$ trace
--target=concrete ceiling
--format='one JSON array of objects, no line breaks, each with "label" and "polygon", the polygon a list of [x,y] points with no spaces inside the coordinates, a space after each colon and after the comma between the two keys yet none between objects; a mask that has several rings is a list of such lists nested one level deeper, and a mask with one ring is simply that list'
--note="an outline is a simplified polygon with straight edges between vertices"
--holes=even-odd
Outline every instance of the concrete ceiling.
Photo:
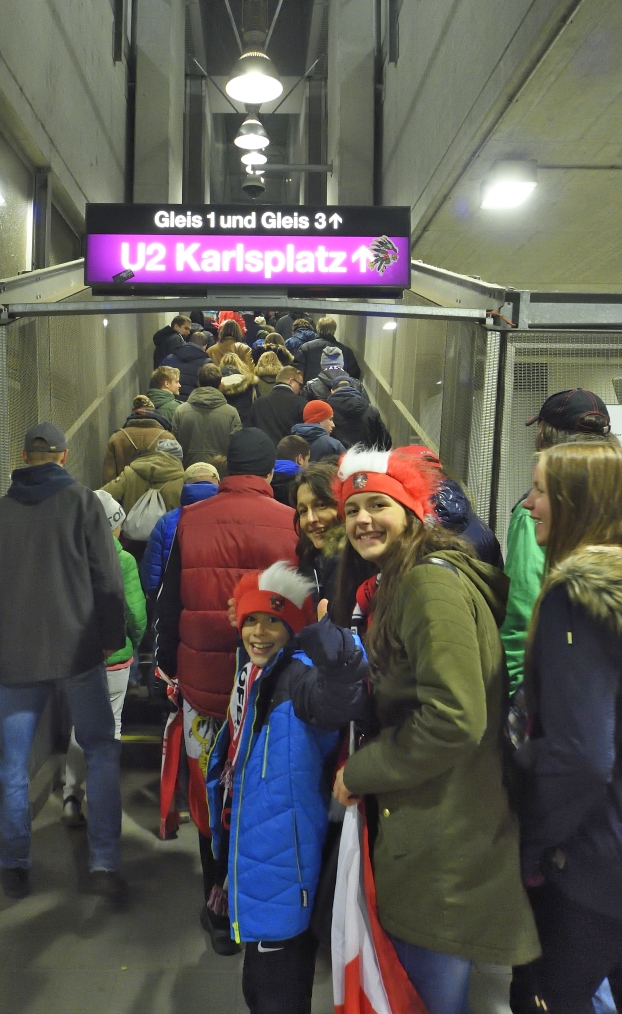
[{"label": "concrete ceiling", "polygon": [[524,206],[504,212],[479,209],[480,184],[496,159],[509,157],[536,159],[540,166],[622,166],[622,3],[618,0],[585,0],[497,125],[423,235],[416,238],[412,256],[456,272],[480,276],[488,281],[519,288],[621,292],[622,288],[622,169],[539,168],[538,186]]}]

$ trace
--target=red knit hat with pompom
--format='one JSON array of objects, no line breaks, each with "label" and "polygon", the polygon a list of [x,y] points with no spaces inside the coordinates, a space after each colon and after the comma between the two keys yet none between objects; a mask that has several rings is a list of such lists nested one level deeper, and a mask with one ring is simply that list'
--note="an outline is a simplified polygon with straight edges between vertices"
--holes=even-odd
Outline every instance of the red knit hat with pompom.
[{"label": "red knit hat with pompom", "polygon": [[252,572],[246,573],[240,580],[233,591],[238,629],[241,630],[245,617],[253,613],[262,612],[268,613],[283,621],[294,633],[298,633],[306,626],[315,622],[316,617],[311,594],[315,586],[314,582],[302,575],[286,561],[278,561],[262,573]]},{"label": "red knit hat with pompom", "polygon": [[409,447],[398,448],[390,452],[366,449],[359,444],[348,450],[340,460],[338,470],[333,481],[333,488],[342,516],[347,498],[358,493],[383,493],[412,511],[423,523],[427,517],[434,517],[434,509],[430,502],[440,483],[440,476],[438,470],[425,461]]}]

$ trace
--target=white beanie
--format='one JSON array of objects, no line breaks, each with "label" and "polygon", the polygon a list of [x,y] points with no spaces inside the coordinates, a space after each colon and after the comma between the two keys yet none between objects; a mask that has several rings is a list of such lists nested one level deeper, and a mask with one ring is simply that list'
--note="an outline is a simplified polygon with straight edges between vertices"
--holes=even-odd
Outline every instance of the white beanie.
[{"label": "white beanie", "polygon": [[94,490],[96,496],[98,497],[105,511],[111,530],[113,531],[122,525],[126,517],[125,512],[120,504],[106,491],[102,489]]}]

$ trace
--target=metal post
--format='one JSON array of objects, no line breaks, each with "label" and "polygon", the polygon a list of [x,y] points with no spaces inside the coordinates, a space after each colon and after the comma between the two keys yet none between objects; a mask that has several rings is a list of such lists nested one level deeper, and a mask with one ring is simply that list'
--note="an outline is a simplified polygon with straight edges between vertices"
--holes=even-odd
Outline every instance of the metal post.
[{"label": "metal post", "polygon": [[506,369],[508,344],[507,331],[499,331],[499,365],[498,372],[493,445],[490,493],[489,526],[495,533],[497,524],[498,512],[499,482],[500,478],[503,428],[506,385]]},{"label": "metal post", "polygon": [[33,261],[32,266],[33,270],[48,267],[50,263],[51,221],[52,201],[52,183],[50,167],[43,167],[36,170],[35,175],[35,187],[33,211]]},{"label": "metal post", "polygon": [[0,328],[0,495],[4,495],[10,484],[11,464],[10,455],[11,451],[9,417],[9,393],[7,356],[8,334],[8,328]]}]

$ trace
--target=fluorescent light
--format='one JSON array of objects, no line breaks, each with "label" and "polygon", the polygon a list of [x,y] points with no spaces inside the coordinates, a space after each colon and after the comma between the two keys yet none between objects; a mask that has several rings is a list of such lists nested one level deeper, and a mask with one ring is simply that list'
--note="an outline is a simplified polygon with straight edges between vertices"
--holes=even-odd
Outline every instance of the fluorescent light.
[{"label": "fluorescent light", "polygon": [[270,141],[265,129],[255,115],[249,115],[240,127],[234,142],[238,147],[248,150],[253,150],[262,149],[268,146]]},{"label": "fluorescent light", "polygon": [[383,326],[383,330],[393,331],[397,329],[397,322],[393,321],[389,321]]},{"label": "fluorescent light", "polygon": [[6,203],[6,201],[2,194],[0,192],[0,205],[5,205]]},{"label": "fluorescent light", "polygon": [[226,93],[233,99],[242,103],[258,106],[276,99],[283,93],[283,87],[276,70],[271,60],[264,52],[257,50],[252,50],[242,54],[236,62],[230,78],[225,87]]},{"label": "fluorescent light", "polygon": [[482,182],[480,208],[497,210],[514,208],[520,205],[530,196],[537,184],[537,164],[535,160],[500,160],[494,163],[490,175]]},{"label": "fluorescent light", "polygon": [[108,319],[106,319],[104,318],[103,322],[103,326],[106,327],[107,327],[109,323]]},{"label": "fluorescent light", "polygon": [[254,165],[261,165],[267,163],[267,157],[263,152],[254,150],[256,151],[250,151],[241,157],[241,162],[247,166]]}]

